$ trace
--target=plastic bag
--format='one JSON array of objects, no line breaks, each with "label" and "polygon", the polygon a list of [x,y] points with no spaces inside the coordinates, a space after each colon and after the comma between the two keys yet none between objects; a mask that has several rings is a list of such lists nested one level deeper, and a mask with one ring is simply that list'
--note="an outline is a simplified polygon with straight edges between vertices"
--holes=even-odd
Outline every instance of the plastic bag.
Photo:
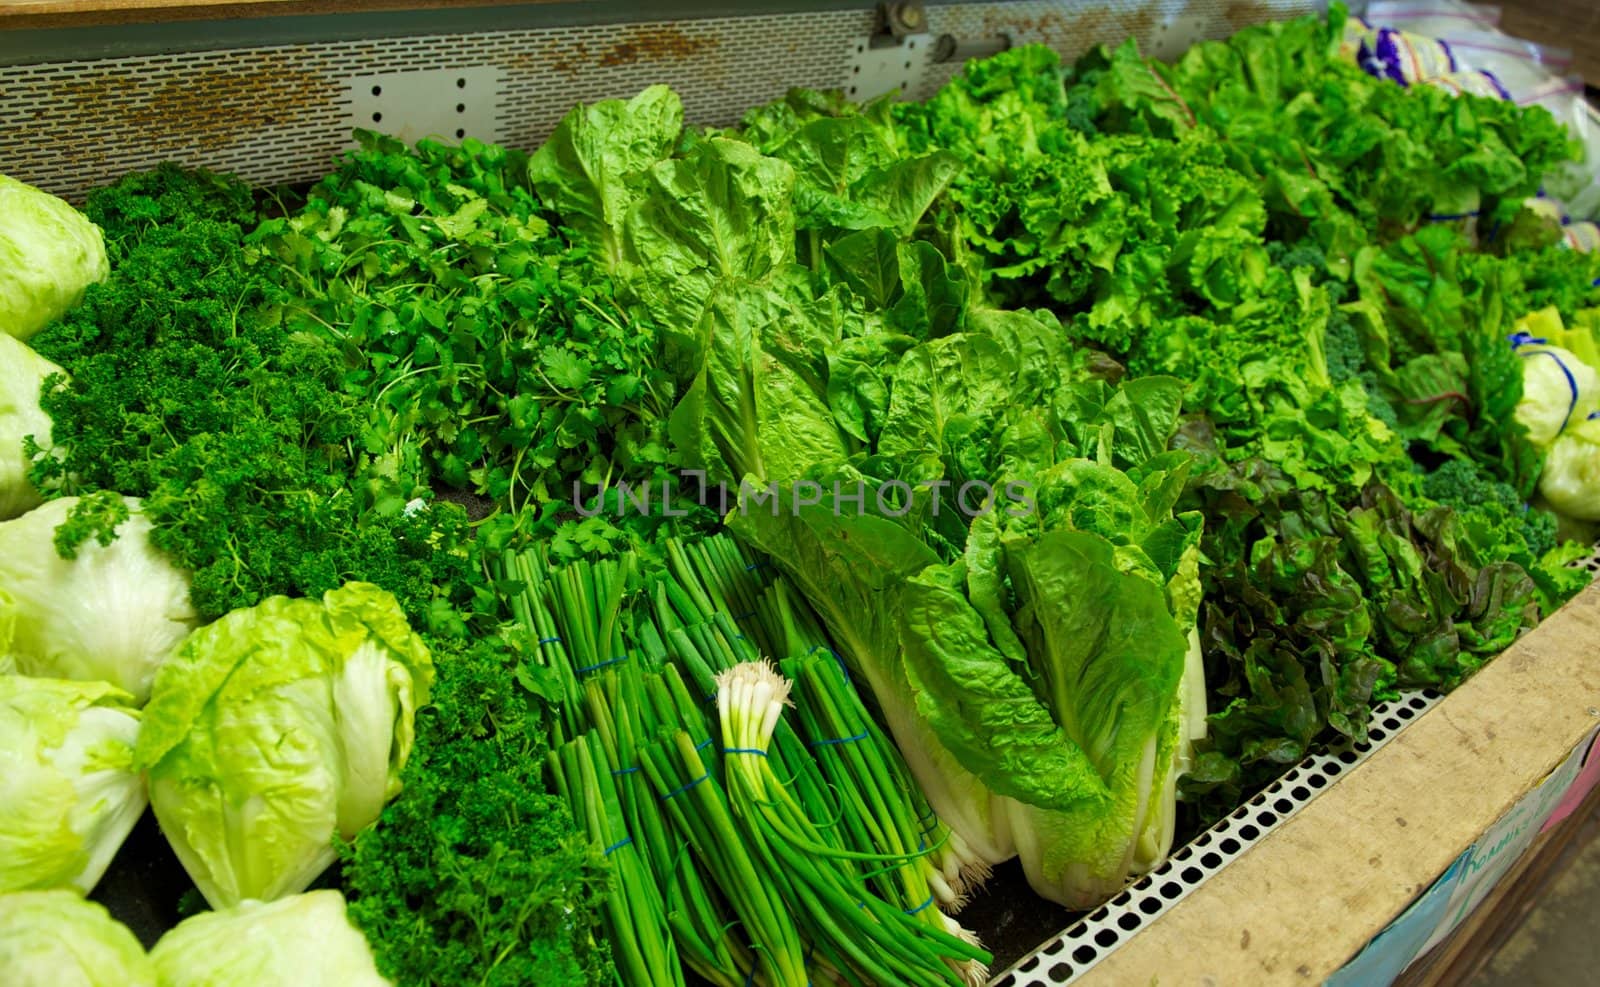
[{"label": "plastic bag", "polygon": [[1373,0],[1367,7],[1363,16],[1369,23],[1403,29],[1415,33],[1438,37],[1459,30],[1491,30],[1497,27],[1501,18],[1501,8],[1493,5],[1465,3],[1458,0]]}]

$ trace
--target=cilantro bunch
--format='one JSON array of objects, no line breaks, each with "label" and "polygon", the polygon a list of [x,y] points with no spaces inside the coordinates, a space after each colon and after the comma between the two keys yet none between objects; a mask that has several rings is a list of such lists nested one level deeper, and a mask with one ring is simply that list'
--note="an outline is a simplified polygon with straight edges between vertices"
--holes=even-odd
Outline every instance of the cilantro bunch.
[{"label": "cilantro bunch", "polygon": [[541,506],[571,504],[575,481],[588,490],[623,479],[649,478],[666,465],[665,419],[673,398],[671,378],[655,366],[656,333],[614,304],[610,280],[551,229],[527,183],[525,154],[468,139],[458,147],[423,141],[413,149],[392,138],[362,132],[359,147],[311,192],[300,211],[262,223],[249,240],[276,269],[267,293],[293,336],[322,340],[344,363],[336,386],[364,404],[356,445],[361,452],[418,472],[437,488],[483,497],[518,530],[526,531],[558,514]]}]

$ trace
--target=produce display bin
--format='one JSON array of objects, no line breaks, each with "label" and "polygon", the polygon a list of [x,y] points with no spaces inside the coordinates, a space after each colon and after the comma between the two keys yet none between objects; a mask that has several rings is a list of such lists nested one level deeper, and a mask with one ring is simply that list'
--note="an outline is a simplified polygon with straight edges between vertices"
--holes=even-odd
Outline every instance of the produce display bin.
[{"label": "produce display bin", "polygon": [[[257,185],[308,182],[321,176],[359,127],[412,139],[467,137],[532,149],[572,106],[667,83],[681,94],[690,123],[724,124],[795,86],[837,87],[862,100],[894,90],[924,99],[953,77],[966,57],[1039,41],[1071,58],[1095,44],[1134,37],[1148,54],[1171,58],[1196,41],[1323,8],[1313,0],[1086,0],[873,5],[845,0],[623,4],[602,0],[531,3],[271,0],[21,0],[0,7],[0,171],[73,201],[127,172],[170,161],[232,172]],[[1449,696],[1411,692],[1375,710],[1368,744],[1334,746],[1316,753],[1105,905],[1083,917],[1040,905],[1019,881],[979,900],[976,927],[995,951],[994,984],[1310,984],[1325,982],[1375,940],[1391,949],[1361,959],[1389,976],[1463,922],[1535,839],[1595,783],[1587,748],[1600,719],[1600,588],[1591,587]],[[141,894],[165,895],[161,874],[117,875],[102,896],[132,924],[160,922]],[[1430,886],[1443,898],[1426,916],[1407,907],[1428,902]],[[1586,564],[1600,578],[1600,552]]]}]

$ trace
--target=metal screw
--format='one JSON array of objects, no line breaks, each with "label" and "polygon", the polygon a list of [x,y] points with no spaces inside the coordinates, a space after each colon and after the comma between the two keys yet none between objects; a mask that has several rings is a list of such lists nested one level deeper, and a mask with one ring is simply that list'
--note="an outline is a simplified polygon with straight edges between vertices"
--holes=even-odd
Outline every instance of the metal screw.
[{"label": "metal screw", "polygon": [[913,34],[920,33],[926,29],[926,16],[921,0],[899,0],[882,4],[882,10],[885,26],[890,34],[897,40]]}]

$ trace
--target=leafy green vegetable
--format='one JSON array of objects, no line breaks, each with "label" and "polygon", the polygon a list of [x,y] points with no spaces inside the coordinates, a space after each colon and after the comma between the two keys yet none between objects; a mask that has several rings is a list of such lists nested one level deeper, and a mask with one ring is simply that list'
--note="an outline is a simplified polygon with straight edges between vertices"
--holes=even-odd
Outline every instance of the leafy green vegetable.
[{"label": "leafy green vegetable", "polygon": [[[672,381],[655,369],[656,341],[652,326],[627,317],[611,299],[611,284],[552,234],[529,185],[525,155],[471,140],[456,148],[425,141],[414,149],[370,133],[292,216],[265,221],[248,240],[284,267],[265,296],[293,338],[314,338],[339,358],[334,387],[357,409],[352,442],[385,474],[481,495],[519,525],[518,506],[571,498],[576,484],[597,486],[619,479],[649,478],[666,462],[661,432]],[[399,488],[377,503],[378,513],[394,513],[414,494]]]},{"label": "leafy green vegetable", "polygon": [[86,287],[107,277],[108,261],[101,230],[63,200],[0,174],[0,333],[25,341],[52,320],[78,303]]},{"label": "leafy green vegetable", "polygon": [[61,373],[59,367],[34,353],[25,343],[0,332],[0,521],[9,520],[38,505],[43,499],[27,478],[32,460],[24,440],[33,439],[33,448],[42,451],[50,449],[51,421],[39,405],[44,380]]},{"label": "leafy green vegetable", "polygon": [[397,594],[418,626],[455,625],[454,606],[472,607],[465,514],[447,503],[407,506],[430,497],[416,461],[367,451],[363,438],[366,401],[341,391],[349,371],[339,347],[313,334],[289,332],[279,311],[264,303],[268,284],[243,247],[243,228],[255,226],[255,207],[242,184],[203,173],[164,169],[151,175],[136,175],[92,195],[87,208],[117,229],[118,268],[109,280],[89,288],[83,305],[33,338],[35,349],[67,370],[70,381],[48,378],[41,406],[52,420],[53,456],[36,450],[30,478],[37,488],[70,495],[109,490],[142,499],[152,544],[192,576],[191,600],[200,619],[210,620],[274,594],[319,595],[350,579],[370,580]]},{"label": "leafy green vegetable", "polygon": [[[1495,503],[1471,504],[1479,494],[1504,496],[1505,489],[1451,470],[1431,483],[1438,494],[1460,496],[1463,514],[1426,502],[1415,510],[1383,483],[1373,480],[1357,499],[1343,506],[1314,491],[1298,491],[1280,472],[1260,461],[1247,461],[1222,470],[1210,459],[1193,493],[1207,517],[1217,519],[1205,534],[1204,553],[1216,563],[1203,571],[1205,598],[1202,628],[1208,683],[1222,701],[1185,790],[1206,818],[1228,811],[1246,789],[1259,786],[1299,760],[1327,728],[1358,741],[1365,739],[1369,705],[1400,687],[1450,689],[1536,622],[1541,591],[1558,604],[1586,581],[1560,567],[1560,560],[1523,553],[1520,565],[1499,554],[1539,531]],[[1196,452],[1206,453],[1203,428],[1191,422],[1183,433]]]},{"label": "leafy green vegetable", "polygon": [[[1519,550],[1508,552],[1506,557],[1527,567],[1556,547],[1556,525],[1554,517],[1546,512],[1531,510],[1510,486],[1488,477],[1480,466],[1466,460],[1449,460],[1425,477],[1422,489],[1425,496],[1455,510],[1469,529],[1479,525],[1512,528],[1523,546]],[[1483,542],[1482,547],[1487,554],[1495,550],[1495,542]]]},{"label": "leafy green vegetable", "polygon": [[1202,647],[1213,698],[1212,733],[1184,790],[1215,816],[1333,730],[1359,737],[1371,702],[1399,683],[1447,687],[1583,585],[1547,514],[1524,509],[1541,461],[1515,418],[1523,372],[1506,341],[1515,314],[1553,303],[1570,317],[1593,297],[1594,263],[1551,248],[1547,234],[1512,223],[1544,174],[1574,151],[1568,138],[1545,112],[1374,79],[1337,59],[1344,12],[1331,15],[1265,25],[1196,46],[1171,66],[1143,57],[1132,43],[1092,52],[1064,70],[1050,51],[1023,47],[970,66],[932,100],[896,109],[911,152],[948,151],[965,165],[934,214],[955,255],[972,257],[990,304],[1050,304],[1073,342],[1101,350],[1106,374],[1169,374],[1185,382],[1182,447],[1199,456],[1183,503],[1206,517]]},{"label": "leafy green vegetable", "polygon": [[596,914],[609,888],[609,871],[599,853],[575,831],[564,804],[546,791],[542,778],[547,727],[541,699],[521,685],[496,641],[440,643],[434,651],[438,676],[429,704],[418,709],[415,747],[400,775],[402,790],[373,826],[340,847],[351,919],[373,945],[379,970],[402,987],[470,981],[491,987],[601,984],[614,979],[607,944],[595,936]]},{"label": "leafy green vegetable", "polygon": [[231,177],[166,162],[149,171],[129,173],[113,184],[91,193],[85,204],[85,215],[101,228],[114,266],[118,265],[141,243],[146,234],[162,226],[200,222],[234,224],[256,212],[255,192]]},{"label": "leafy green vegetable", "polygon": [[576,107],[564,118],[550,138],[527,160],[529,177],[538,196],[579,237],[597,243],[596,255],[605,269],[616,272],[624,261],[623,225],[637,195],[634,187],[652,166],[670,155],[683,129],[683,109],[679,97],[666,86],[649,86],[630,101],[604,100],[587,107]]},{"label": "leafy green vegetable", "polygon": [[[10,626],[9,656],[22,674],[107,683],[129,694],[136,705],[144,706],[159,670],[198,622],[189,600],[189,579],[154,547],[152,523],[142,505],[130,498],[94,496],[53,500],[13,520],[0,523],[0,623]],[[81,522],[97,519],[92,532]]]},{"label": "leafy green vegetable", "polygon": [[[108,685],[0,674],[0,749],[5,770],[0,771],[0,912],[5,912],[10,891],[69,888],[82,895],[92,890],[146,807],[145,785],[133,764],[134,743],[139,730],[139,714],[124,693]],[[5,947],[0,945],[0,971],[5,970]],[[0,921],[0,941],[11,925]]]},{"label": "leafy green vegetable", "polygon": [[13,987],[60,987],[66,983],[83,987],[157,987],[156,973],[133,932],[111,918],[104,907],[70,891],[56,890],[0,894],[0,980]]},{"label": "leafy green vegetable", "polygon": [[1600,421],[1590,420],[1560,436],[1550,447],[1538,490],[1556,511],[1571,518],[1590,521],[1600,520]]},{"label": "leafy green vegetable", "polygon": [[152,805],[180,860],[209,902],[220,908],[251,898],[268,901],[303,890],[334,861],[333,834],[349,839],[376,819],[387,801],[400,791],[400,774],[414,743],[414,707],[426,702],[434,671],[428,650],[410,630],[394,597],[370,584],[351,583],[316,600],[273,597],[253,608],[236,611],[194,632],[158,675],[138,740],[136,764],[149,775]]},{"label": "leafy green vegetable", "polygon": [[248,901],[222,911],[205,912],[188,918],[162,936],[148,956],[163,987],[221,987],[242,982],[306,984],[310,987],[386,987],[390,983],[377,972],[367,943],[347,919],[345,903],[337,890],[319,890],[268,902]]}]

